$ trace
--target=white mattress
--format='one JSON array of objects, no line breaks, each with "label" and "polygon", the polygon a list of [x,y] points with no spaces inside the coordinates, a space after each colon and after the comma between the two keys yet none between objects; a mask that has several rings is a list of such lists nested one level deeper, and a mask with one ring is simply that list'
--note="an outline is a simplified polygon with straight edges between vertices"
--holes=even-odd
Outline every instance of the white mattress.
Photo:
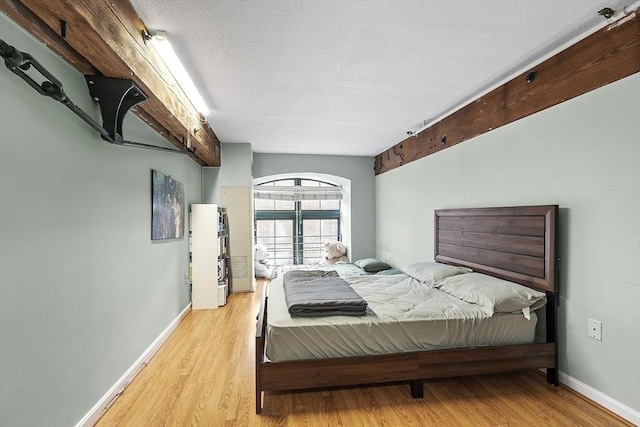
[{"label": "white mattress", "polygon": [[530,343],[534,341],[537,318],[533,312],[530,320],[525,319],[522,312],[496,315],[490,317],[475,305],[467,303],[437,289],[431,288],[404,274],[386,276],[372,275],[343,278],[368,302],[368,314],[362,317],[344,316],[334,316],[310,318],[291,317],[288,312],[281,277],[272,281],[269,288],[267,313],[266,356],[273,361],[343,357],[465,347],[507,345]]}]

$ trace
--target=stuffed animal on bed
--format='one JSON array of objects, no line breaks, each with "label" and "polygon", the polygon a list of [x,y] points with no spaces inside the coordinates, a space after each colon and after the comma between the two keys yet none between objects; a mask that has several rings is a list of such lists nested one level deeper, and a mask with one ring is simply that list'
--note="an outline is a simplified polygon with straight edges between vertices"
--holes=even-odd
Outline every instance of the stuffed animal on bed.
[{"label": "stuffed animal on bed", "polygon": [[324,248],[325,252],[324,255],[323,264],[334,264],[340,262],[350,262],[346,254],[347,250],[343,243],[336,241],[328,241],[324,243]]},{"label": "stuffed animal on bed", "polygon": [[256,244],[254,248],[254,263],[255,277],[260,278],[272,278],[272,269],[267,260],[269,254],[266,248],[263,244]]}]

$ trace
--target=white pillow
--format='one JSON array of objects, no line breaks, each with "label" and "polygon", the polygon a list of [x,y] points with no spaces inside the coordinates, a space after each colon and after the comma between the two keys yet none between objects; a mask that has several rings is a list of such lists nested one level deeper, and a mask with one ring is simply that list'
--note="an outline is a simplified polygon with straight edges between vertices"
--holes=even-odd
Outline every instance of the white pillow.
[{"label": "white pillow", "polygon": [[546,302],[546,295],[542,292],[526,287],[522,285],[480,273],[472,273],[449,277],[440,282],[436,287],[449,294],[464,301],[477,305],[491,317],[495,313],[508,313],[522,311],[527,319],[529,311],[542,307]]},{"label": "white pillow", "polygon": [[470,268],[449,265],[435,262],[417,262],[403,269],[405,273],[428,285],[432,286],[444,279],[451,276],[472,272]]}]

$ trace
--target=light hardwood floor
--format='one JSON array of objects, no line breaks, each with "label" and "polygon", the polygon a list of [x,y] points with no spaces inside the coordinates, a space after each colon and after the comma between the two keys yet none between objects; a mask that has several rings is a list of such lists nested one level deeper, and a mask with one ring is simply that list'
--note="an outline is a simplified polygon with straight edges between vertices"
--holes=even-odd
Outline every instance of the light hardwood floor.
[{"label": "light hardwood floor", "polygon": [[536,371],[425,381],[423,399],[412,399],[408,383],[311,391],[266,393],[265,408],[261,415],[255,415],[254,392],[254,333],[262,286],[260,282],[256,293],[232,294],[226,307],[215,310],[192,311],[181,323],[173,334],[101,419],[96,426],[348,426],[625,426],[630,424],[563,386],[553,387],[546,383],[545,377]]}]

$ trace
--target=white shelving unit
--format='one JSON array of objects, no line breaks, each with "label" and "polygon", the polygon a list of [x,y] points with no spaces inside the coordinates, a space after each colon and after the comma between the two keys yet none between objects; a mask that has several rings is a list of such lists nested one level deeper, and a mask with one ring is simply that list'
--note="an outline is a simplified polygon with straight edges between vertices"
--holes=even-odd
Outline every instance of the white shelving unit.
[{"label": "white shelving unit", "polygon": [[229,287],[228,223],[226,210],[215,204],[192,204],[191,208],[190,231],[190,269],[192,288],[192,309],[210,309],[225,305],[228,297]]}]

